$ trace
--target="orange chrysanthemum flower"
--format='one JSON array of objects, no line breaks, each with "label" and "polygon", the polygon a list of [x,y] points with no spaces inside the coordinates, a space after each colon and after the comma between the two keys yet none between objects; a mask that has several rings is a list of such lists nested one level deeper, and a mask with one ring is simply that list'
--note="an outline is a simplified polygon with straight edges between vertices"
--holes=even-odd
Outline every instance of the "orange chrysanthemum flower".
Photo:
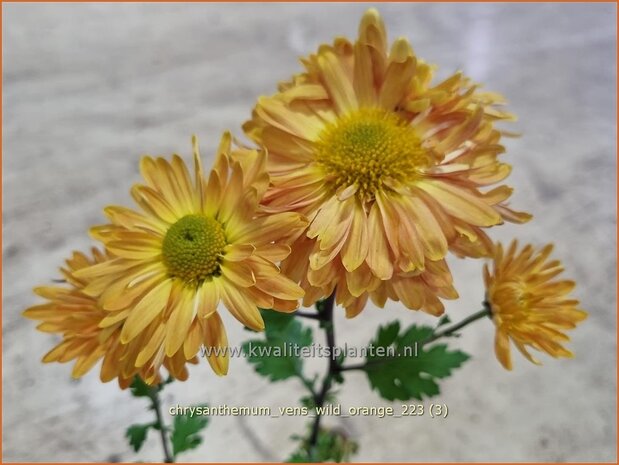
[{"label": "orange chrysanthemum flower", "polygon": [[[306,235],[313,241],[295,244],[294,250],[309,247],[310,274],[304,286],[310,296],[328,293],[338,284],[338,302],[345,300],[340,287],[351,281],[368,284],[362,289],[349,287],[348,291],[357,297],[378,288],[395,286],[384,282],[425,273],[429,263],[442,260],[450,249],[458,255],[477,257],[490,254],[491,242],[482,229],[508,221],[525,222],[530,215],[512,211],[503,203],[511,194],[512,189],[502,184],[488,191],[481,190],[506,179],[511,167],[497,160],[505,148],[500,144],[501,132],[493,127],[496,120],[509,120],[512,116],[498,109],[503,100],[498,94],[478,92],[477,86],[459,73],[432,87],[432,67],[417,58],[408,42],[400,37],[388,51],[385,27],[377,11],[372,9],[363,16],[357,41],[352,43],[343,38],[336,39],[333,45],[322,45],[317,53],[302,60],[306,71],[279,85],[279,94],[260,98],[251,118],[244,126],[247,135],[269,151],[268,164],[272,185],[263,202],[270,211],[297,211],[307,215],[311,222]],[[340,278],[330,284],[314,277],[336,275]],[[410,291],[408,301],[420,299]]]},{"label": "orange chrysanthemum flower", "polygon": [[[31,307],[24,312],[25,317],[41,321],[37,328],[44,332],[62,334],[62,341],[43,357],[43,363],[58,362],[64,363],[75,359],[72,375],[76,379],[88,372],[99,360],[103,359],[100,374],[101,379],[104,383],[118,377],[119,385],[123,388],[128,387],[136,374],[145,379],[152,379],[154,383],[160,381],[160,375],[150,363],[140,368],[124,363],[128,348],[120,343],[122,320],[102,327],[101,323],[109,316],[109,312],[102,309],[95,298],[84,293],[83,289],[89,285],[89,281],[74,276],[78,271],[96,264],[107,262],[111,258],[93,247],[93,259],[80,252],[74,252],[72,258],[66,261],[67,267],[61,268],[61,272],[69,286],[36,287],[35,292],[49,302]],[[171,358],[164,357],[163,364],[179,378],[186,378],[187,372],[183,365],[177,371]]]},{"label": "orange chrysanthemum flower", "polygon": [[[287,244],[302,232],[308,223],[298,214],[291,212],[260,216],[259,203],[269,181],[265,168],[265,154],[242,148],[232,149],[230,135],[226,132],[219,147],[214,168],[207,179],[203,176],[200,158],[194,139],[195,181],[191,178],[181,158],[175,155],[170,163],[162,158],[143,157],[140,170],[147,183],[134,186],[131,192],[141,211],[114,206],[105,209],[111,224],[91,228],[92,236],[101,241],[115,258],[79,271],[76,275],[91,280],[83,292],[98,297],[100,305],[109,315],[100,325],[106,327],[124,319],[119,341],[130,347],[126,362],[140,368],[151,363],[156,369],[167,356],[180,366],[195,356],[201,346],[227,346],[225,331],[217,310],[220,301],[244,325],[255,330],[264,330],[264,324],[258,307],[290,312],[296,309],[304,290],[281,274],[277,263],[288,256],[290,248]],[[228,355],[227,351],[211,351],[210,365],[218,375],[227,373]],[[253,161],[244,165],[229,160],[232,152],[238,157]]]},{"label": "orange chrysanthemum flower", "polygon": [[497,358],[506,369],[511,370],[510,339],[527,359],[536,364],[541,363],[528,352],[526,346],[545,352],[553,357],[570,357],[574,355],[561,345],[570,338],[562,331],[575,328],[578,323],[587,317],[587,313],[579,309],[579,301],[567,297],[575,285],[574,281],[553,279],[564,270],[559,260],[547,261],[553,247],[550,243],[536,253],[531,244],[518,251],[517,241],[513,241],[505,254],[501,244],[497,245],[494,252],[492,273],[486,264],[484,268],[484,279],[487,292],[486,299],[490,306],[494,323],[497,327],[495,349]]}]

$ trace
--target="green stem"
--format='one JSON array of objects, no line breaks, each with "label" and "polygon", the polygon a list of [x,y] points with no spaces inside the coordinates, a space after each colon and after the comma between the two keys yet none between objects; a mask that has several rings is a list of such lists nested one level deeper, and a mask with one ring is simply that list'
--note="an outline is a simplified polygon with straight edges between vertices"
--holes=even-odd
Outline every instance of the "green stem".
[{"label": "green stem", "polygon": [[[491,316],[491,311],[488,304],[484,303],[484,309],[472,314],[458,323],[442,331],[435,332],[432,336],[419,344],[420,347],[444,337],[449,337],[459,330],[472,323],[482,318]],[[383,359],[374,360],[364,363],[339,367],[339,371],[365,370],[367,368],[371,366],[380,365],[388,362],[392,360],[391,358],[381,358]]]},{"label": "green stem", "polygon": [[335,298],[335,289],[332,294],[325,300],[317,304],[318,314],[320,316],[321,326],[325,330],[326,340],[330,355],[328,369],[319,392],[314,395],[314,402],[316,410],[316,415],[311,430],[310,436],[308,442],[308,449],[310,456],[314,457],[319,434],[321,419],[322,415],[319,411],[323,407],[332,384],[333,379],[340,370],[335,351],[335,336],[333,320],[333,313]]},{"label": "green stem", "polygon": [[491,312],[489,306],[485,304],[485,308],[477,312],[472,314],[458,323],[442,331],[436,332],[433,335],[433,336],[423,342],[423,344],[431,343],[440,338],[450,336],[454,333],[466,326],[476,321],[485,317],[491,317]]},{"label": "green stem", "polygon": [[313,386],[313,382],[303,375],[303,373],[297,373],[296,377],[297,376],[307,390],[308,390],[314,400],[317,396],[317,394]]},{"label": "green stem", "polygon": [[156,424],[159,431],[164,453],[164,463],[175,463],[174,456],[170,452],[166,429],[161,410],[161,404],[159,396],[159,386],[154,386],[149,388],[149,397],[151,401],[153,410],[154,410],[157,418]]}]

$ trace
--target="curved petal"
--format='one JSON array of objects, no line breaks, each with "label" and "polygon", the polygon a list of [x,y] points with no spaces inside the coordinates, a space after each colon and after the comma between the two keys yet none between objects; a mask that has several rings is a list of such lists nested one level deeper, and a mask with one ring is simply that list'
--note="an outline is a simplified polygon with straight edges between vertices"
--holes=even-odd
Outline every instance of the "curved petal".
[{"label": "curved petal", "polygon": [[170,278],[158,284],[139,301],[128,317],[123,327],[121,334],[121,341],[124,345],[133,339],[158,315],[166,308],[171,291],[173,282]]}]

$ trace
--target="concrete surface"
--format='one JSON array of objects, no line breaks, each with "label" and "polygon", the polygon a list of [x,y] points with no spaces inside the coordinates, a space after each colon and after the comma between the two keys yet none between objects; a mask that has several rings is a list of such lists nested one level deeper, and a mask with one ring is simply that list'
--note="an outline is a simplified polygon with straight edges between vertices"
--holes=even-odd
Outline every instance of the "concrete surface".
[{"label": "concrete surface", "polygon": [[[30,287],[58,277],[54,270],[73,249],[88,247],[87,227],[102,220],[101,208],[110,203],[129,203],[128,187],[138,179],[137,164],[140,153],[190,155],[190,134],[200,135],[204,154],[211,154],[222,131],[229,128],[238,133],[256,98],[299,69],[296,59],[339,33],[353,36],[366,5],[326,4],[3,4],[3,266],[3,461],[44,461],[161,460],[160,444],[152,434],[140,454],[133,454],[122,436],[129,423],[150,421],[143,404],[111,384],[101,384],[95,371],[77,383],[69,380],[70,366],[39,364],[54,338],[34,331],[34,324],[22,318],[19,312],[36,301]],[[489,89],[504,92],[521,121],[512,127],[525,136],[508,142],[508,159],[515,167],[509,183],[517,188],[512,204],[536,214],[532,224],[494,229],[493,238],[518,237],[538,243],[555,240],[558,254],[579,284],[576,293],[591,317],[573,335],[574,361],[548,361],[541,369],[517,357],[515,372],[504,372],[492,353],[493,327],[483,321],[454,342],[475,357],[444,384],[438,400],[451,408],[446,421],[427,417],[397,420],[328,418],[325,424],[345,428],[361,445],[356,461],[614,461],[616,456],[616,241],[615,4],[385,4],[380,6],[392,38],[406,34],[420,56],[440,65],[440,77],[461,68]],[[294,417],[285,419],[214,417],[200,448],[182,457],[189,461],[282,461],[293,447],[288,435],[302,430],[305,419]],[[165,392],[164,403],[293,406],[302,389],[295,381],[269,385],[242,360],[235,360],[227,378],[217,379],[205,363],[193,368],[189,383],[178,383]],[[385,312],[371,309],[353,321],[337,318],[338,341],[359,345],[371,337],[378,323],[400,318],[404,323],[432,320],[392,304]],[[451,260],[461,300],[448,306],[454,321],[476,310],[483,296],[480,262]],[[343,405],[388,405],[371,392],[362,373],[353,373],[338,396]],[[230,340],[239,344],[247,335],[227,317]],[[324,360],[311,360],[309,370],[323,371]]]}]

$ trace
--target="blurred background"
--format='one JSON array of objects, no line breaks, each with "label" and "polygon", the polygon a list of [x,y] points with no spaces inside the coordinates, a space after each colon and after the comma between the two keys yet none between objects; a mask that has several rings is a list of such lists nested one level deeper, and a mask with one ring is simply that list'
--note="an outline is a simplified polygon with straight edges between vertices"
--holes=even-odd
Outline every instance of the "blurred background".
[{"label": "blurred background", "polygon": [[[89,248],[88,227],[103,221],[102,208],[108,204],[130,205],[129,187],[139,180],[138,161],[141,154],[190,156],[190,136],[198,134],[207,164],[223,130],[231,129],[237,136],[258,95],[273,93],[276,83],[301,70],[297,59],[340,34],[355,38],[359,19],[369,4],[3,4],[3,461],[160,461],[162,456],[157,436],[151,433],[142,451],[134,455],[123,436],[127,425],[152,421],[145,401],[133,399],[114,383],[100,384],[97,367],[78,382],[70,379],[71,365],[42,365],[39,360],[57,340],[35,330],[35,323],[21,318],[22,309],[39,302],[30,289],[58,277],[57,269],[72,250]],[[553,240],[569,276],[579,281],[575,293],[591,316],[574,333],[569,347],[577,354],[575,360],[544,360],[544,367],[532,366],[516,353],[514,372],[505,372],[493,356],[493,324],[481,320],[451,344],[473,354],[473,359],[442,384],[438,402],[449,405],[448,419],[326,418],[324,425],[343,429],[361,444],[355,461],[616,461],[616,6],[612,4],[380,4],[391,39],[407,35],[419,57],[439,65],[438,80],[461,68],[487,89],[504,93],[520,121],[507,127],[524,135],[507,141],[507,160],[515,167],[508,181],[516,190],[511,204],[536,216],[527,226],[508,225],[491,230],[494,238],[508,240],[515,236],[539,245]],[[281,461],[295,446],[288,436],[304,430],[305,418],[215,417],[205,432],[203,446],[181,457],[188,461]],[[303,389],[296,380],[269,385],[243,359],[236,359],[227,378],[217,378],[205,363],[192,367],[189,381],[165,388],[164,405],[202,403],[242,406],[294,406]],[[433,323],[434,319],[392,303],[386,310],[370,308],[350,322],[337,312],[338,342],[361,346],[371,338],[379,324],[391,321]],[[450,260],[461,299],[447,306],[453,322],[479,309],[483,296],[480,261]],[[361,372],[353,372],[338,395],[342,406],[385,406]],[[231,344],[239,345],[248,335],[225,314]],[[307,360],[309,372],[323,372],[326,360]]]}]

